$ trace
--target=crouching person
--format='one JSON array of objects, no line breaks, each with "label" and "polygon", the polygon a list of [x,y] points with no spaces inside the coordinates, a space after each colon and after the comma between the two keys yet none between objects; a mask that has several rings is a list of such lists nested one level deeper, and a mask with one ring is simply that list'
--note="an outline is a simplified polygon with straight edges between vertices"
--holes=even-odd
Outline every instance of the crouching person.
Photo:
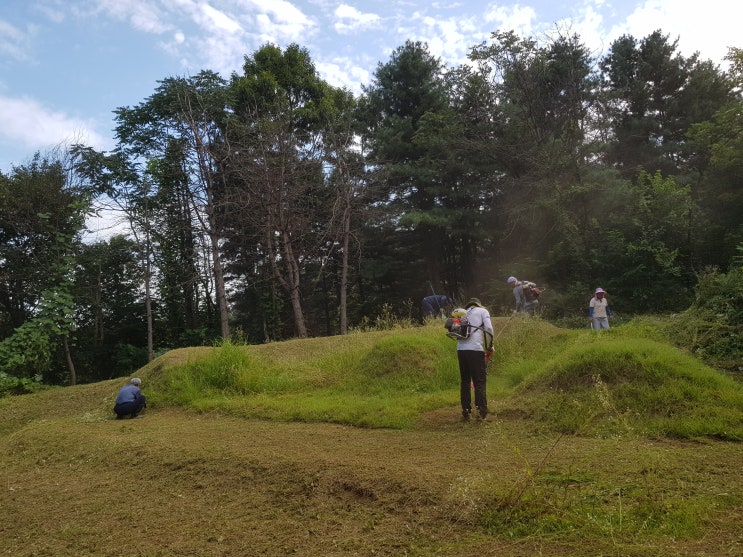
[{"label": "crouching person", "polygon": [[117,419],[122,419],[127,416],[133,418],[137,418],[142,409],[146,407],[146,398],[140,388],[142,383],[141,379],[135,377],[130,380],[129,384],[121,388],[116,399],[114,410]]}]

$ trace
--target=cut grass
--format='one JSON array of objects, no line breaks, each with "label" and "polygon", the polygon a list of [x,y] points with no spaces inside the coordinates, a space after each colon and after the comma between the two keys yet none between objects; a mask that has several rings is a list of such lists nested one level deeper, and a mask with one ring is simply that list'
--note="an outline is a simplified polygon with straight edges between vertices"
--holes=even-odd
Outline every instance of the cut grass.
[{"label": "cut grass", "polygon": [[112,420],[113,399],[123,379],[0,399],[0,465],[3,471],[0,522],[4,555],[208,556],[241,555],[533,556],[719,556],[740,554],[743,483],[740,472],[741,444],[731,441],[741,422],[740,386],[659,341],[635,337],[619,329],[603,336],[561,331],[534,320],[513,320],[499,339],[499,354],[490,369],[489,396],[495,419],[484,425],[459,423],[458,384],[454,346],[437,326],[256,346],[181,350],[168,353],[139,372],[152,403],[143,420]]}]

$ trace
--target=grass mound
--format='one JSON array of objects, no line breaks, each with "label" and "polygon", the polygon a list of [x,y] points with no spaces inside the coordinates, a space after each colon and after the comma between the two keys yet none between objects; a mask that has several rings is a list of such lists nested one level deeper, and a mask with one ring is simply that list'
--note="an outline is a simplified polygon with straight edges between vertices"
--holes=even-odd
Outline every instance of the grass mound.
[{"label": "grass mound", "polygon": [[152,407],[174,405],[197,410],[228,412],[239,416],[290,421],[345,423],[365,427],[410,428],[419,420],[422,412],[451,405],[457,400],[457,366],[454,345],[434,323],[425,327],[358,333],[341,337],[299,340],[265,345],[247,346],[226,343],[219,347],[192,352],[183,352],[175,359],[171,354],[169,362],[155,361],[139,373],[149,386]]},{"label": "grass mound", "polygon": [[[431,322],[423,327],[400,328],[319,339],[296,340],[253,347],[226,343],[216,348],[186,349],[170,352],[138,372],[148,385],[151,406],[178,406],[205,412],[227,412],[237,416],[287,421],[340,423],[364,427],[409,428],[418,425],[424,413],[447,408],[454,416],[457,412],[459,378],[455,343],[444,336],[440,322]],[[743,441],[743,386],[671,345],[657,325],[640,322],[597,334],[592,331],[563,331],[539,319],[495,318],[496,348],[489,374],[488,394],[494,410],[502,416],[521,416],[555,432],[596,436],[609,436],[625,434],[686,438],[710,437]]]},{"label": "grass mound", "polygon": [[648,339],[625,337],[620,334],[578,335],[574,344],[542,363],[536,371],[525,380],[516,393],[504,406],[536,420],[551,429],[565,433],[604,436],[633,433],[655,436],[690,438],[706,436],[738,441],[743,440],[743,385],[711,369],[692,357],[667,344]]}]

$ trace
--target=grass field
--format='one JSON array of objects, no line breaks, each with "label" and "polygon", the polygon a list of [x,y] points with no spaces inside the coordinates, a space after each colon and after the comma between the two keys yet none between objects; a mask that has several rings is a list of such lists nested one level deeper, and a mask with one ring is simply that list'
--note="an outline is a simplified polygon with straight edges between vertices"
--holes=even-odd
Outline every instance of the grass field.
[{"label": "grass field", "polygon": [[459,422],[457,370],[453,342],[444,337],[440,324],[257,346],[236,346],[172,351],[138,372],[150,401],[143,420],[113,420],[113,399],[127,378],[0,399],[0,461],[3,487],[0,497],[0,554],[19,556],[251,556],[255,555],[350,556],[739,556],[743,554],[743,385],[673,348],[651,329],[628,325],[603,333],[560,330],[538,321],[501,319],[495,325],[500,335],[487,386],[492,414],[485,424]]}]

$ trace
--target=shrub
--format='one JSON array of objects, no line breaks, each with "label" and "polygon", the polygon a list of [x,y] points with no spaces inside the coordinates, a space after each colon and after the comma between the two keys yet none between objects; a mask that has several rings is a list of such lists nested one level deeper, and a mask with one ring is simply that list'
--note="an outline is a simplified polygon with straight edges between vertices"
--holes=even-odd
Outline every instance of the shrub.
[{"label": "shrub", "polygon": [[724,274],[719,273],[716,269],[707,269],[699,278],[696,289],[695,300],[691,307],[671,321],[667,327],[674,332],[671,336],[677,345],[689,350],[706,362],[720,368],[743,373],[743,267],[737,267]]}]

